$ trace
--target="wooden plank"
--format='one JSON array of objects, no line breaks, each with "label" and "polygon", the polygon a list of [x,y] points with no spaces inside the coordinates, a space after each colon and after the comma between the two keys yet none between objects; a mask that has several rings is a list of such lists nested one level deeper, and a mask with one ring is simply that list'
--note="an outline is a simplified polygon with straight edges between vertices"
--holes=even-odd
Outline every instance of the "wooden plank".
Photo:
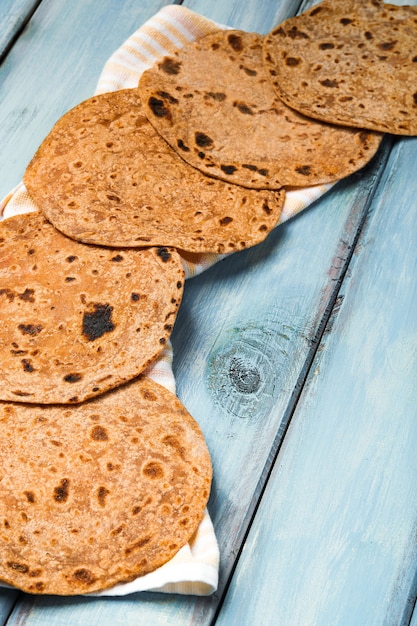
[{"label": "wooden plank", "polygon": [[3,0],[0,4],[0,62],[1,64],[16,38],[35,10],[41,0]]},{"label": "wooden plank", "polygon": [[298,386],[302,384],[322,321],[335,295],[335,291],[371,193],[375,171],[371,168],[360,178],[355,177],[341,184],[303,215],[279,228],[264,244],[222,262],[200,278],[189,280],[173,337],[175,373],[180,397],[203,426],[214,460],[215,478],[212,511],[223,553],[222,580],[229,574],[252,513],[297,397]]},{"label": "wooden plank", "polygon": [[195,623],[190,616],[190,601],[186,598],[180,598],[173,596],[160,594],[143,593],[121,598],[104,598],[100,599],[77,597],[27,596],[24,602],[17,605],[6,626],[98,626],[166,626],[172,624],[178,625]]},{"label": "wooden plank", "polygon": [[15,603],[19,596],[20,595],[18,591],[0,588],[0,625],[3,626],[5,625]]},{"label": "wooden plank", "polygon": [[410,624],[410,626],[417,626],[417,611],[416,606],[415,604],[412,618]]},{"label": "wooden plank", "polygon": [[416,407],[417,403],[417,286],[415,280],[417,265],[417,180],[412,174],[417,157],[417,139],[405,139],[396,145],[373,205],[373,212],[339,296],[336,307],[262,500],[216,626],[277,623],[294,626],[408,625],[416,594],[417,456],[415,452],[417,437]]},{"label": "wooden plank", "polygon": [[144,22],[168,2],[164,0],[150,0],[146,2],[105,0],[98,2],[94,0],[44,0],[0,68],[0,164],[0,198],[4,197],[20,181],[26,166],[37,148],[54,123],[65,111],[92,94],[103,66],[110,55]]},{"label": "wooden plank", "polygon": [[301,4],[301,0],[293,0],[289,2],[282,0],[278,2],[273,2],[249,1],[244,3],[240,2],[213,2],[213,0],[185,0],[181,4],[221,24],[229,25],[237,28],[249,31],[263,33],[269,32],[273,27],[291,15],[295,14]]}]

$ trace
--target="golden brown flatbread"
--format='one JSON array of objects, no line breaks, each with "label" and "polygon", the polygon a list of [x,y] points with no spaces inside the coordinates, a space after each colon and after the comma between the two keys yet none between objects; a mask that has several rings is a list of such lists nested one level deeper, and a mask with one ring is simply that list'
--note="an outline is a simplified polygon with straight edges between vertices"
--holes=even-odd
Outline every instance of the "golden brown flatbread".
[{"label": "golden brown flatbread", "polygon": [[386,4],[380,0],[326,0],[300,15],[287,20],[272,30],[265,40],[264,47],[265,63],[268,68],[272,83],[278,94],[288,105],[308,116],[333,123],[404,135],[417,135],[417,7]]},{"label": "golden brown flatbread", "polygon": [[96,96],[78,105],[61,118],[44,141],[26,170],[24,182],[35,204],[57,228],[70,237],[84,242],[112,246],[171,246],[192,252],[232,252],[259,243],[278,222],[285,196],[284,191],[264,191],[248,190],[208,177],[185,163],[156,132],[148,121],[141,105],[137,88]]},{"label": "golden brown flatbread", "polygon": [[175,396],[148,378],[140,378],[100,397],[76,406],[41,406],[0,402],[0,516],[1,522],[0,579],[29,593],[69,595],[98,591],[143,575],[165,564],[191,538],[202,518],[209,495],[212,473],[209,452],[198,425]]},{"label": "golden brown flatbread", "polygon": [[284,186],[307,186],[334,181],[344,177],[363,166],[373,155],[379,146],[381,137],[375,134],[320,123],[300,115],[285,105],[276,95],[269,80],[262,58],[263,36],[253,33],[223,30],[209,35],[165,58],[143,74],[139,83],[139,92],[149,120],[174,149],[190,164],[213,176],[249,187],[260,188],[278,188]]},{"label": "golden brown flatbread", "polygon": [[175,249],[161,248],[115,250],[82,244],[62,235],[39,212],[9,218],[0,224],[0,399],[36,403],[76,403],[103,392],[138,375],[162,350],[170,335],[182,296],[184,276],[182,261]]}]

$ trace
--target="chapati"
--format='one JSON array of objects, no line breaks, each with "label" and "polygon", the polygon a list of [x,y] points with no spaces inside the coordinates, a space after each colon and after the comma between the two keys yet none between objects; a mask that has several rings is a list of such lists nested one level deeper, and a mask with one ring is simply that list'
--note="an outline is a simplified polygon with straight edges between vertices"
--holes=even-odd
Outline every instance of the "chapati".
[{"label": "chapati", "polygon": [[183,292],[184,273],[182,262],[176,250],[171,248],[125,249],[117,250],[82,244],[64,236],[51,225],[41,213],[37,212],[8,218],[0,224],[0,399],[36,403],[76,403],[101,393],[140,374],[163,349],[171,333]]},{"label": "chapati", "polygon": [[402,135],[417,135],[417,7],[386,4],[380,0],[325,0],[298,16],[288,19],[271,31],[264,42],[264,57],[271,81],[277,93],[287,104],[303,114],[326,122]]},{"label": "chapati", "polygon": [[180,159],[149,123],[142,107],[137,89],[108,93],[88,99],[64,115],[45,138],[25,172],[24,183],[34,202],[55,227],[67,235],[82,242],[113,246],[171,246],[191,252],[231,252],[252,246],[262,241],[278,222],[285,196],[284,191],[264,191],[250,190],[206,176]]},{"label": "chapati", "polygon": [[367,131],[361,131],[321,123],[296,113],[276,96],[263,63],[263,36],[255,33],[221,30],[188,45],[157,63],[143,74],[139,83],[140,95],[149,120],[166,140],[188,163],[210,175],[251,188],[278,188],[284,186],[307,186],[335,181],[346,176],[360,168],[371,159],[380,144],[381,136]]},{"label": "chapati", "polygon": [[140,378],[78,406],[45,406],[0,402],[0,518],[1,522],[0,580],[30,593],[68,595],[98,591],[151,572],[172,558],[191,538],[202,518],[209,495],[212,471],[209,453],[200,428],[178,399],[163,387],[147,378]]}]

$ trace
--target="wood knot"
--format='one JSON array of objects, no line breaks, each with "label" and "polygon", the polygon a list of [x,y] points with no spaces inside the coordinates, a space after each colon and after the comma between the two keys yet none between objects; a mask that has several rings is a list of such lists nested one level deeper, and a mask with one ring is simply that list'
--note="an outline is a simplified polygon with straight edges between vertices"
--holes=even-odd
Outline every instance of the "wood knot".
[{"label": "wood knot", "polygon": [[256,393],[261,385],[261,376],[259,370],[255,367],[245,363],[240,357],[235,357],[231,359],[229,367],[229,374],[230,380],[236,389],[240,392],[246,394]]},{"label": "wood knot", "polygon": [[273,404],[278,382],[277,372],[281,369],[279,365],[283,354],[267,332],[260,328],[251,325],[245,328],[238,328],[232,329],[220,337],[210,354],[208,364],[207,386],[215,404],[227,415],[244,419],[263,419],[269,414]]}]

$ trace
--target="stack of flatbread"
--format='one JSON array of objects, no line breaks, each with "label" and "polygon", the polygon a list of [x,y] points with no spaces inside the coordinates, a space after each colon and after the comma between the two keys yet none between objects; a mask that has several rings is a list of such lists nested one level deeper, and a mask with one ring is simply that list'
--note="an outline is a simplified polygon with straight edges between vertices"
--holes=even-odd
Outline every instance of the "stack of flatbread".
[{"label": "stack of flatbread", "polygon": [[31,593],[75,594],[98,591],[153,571],[168,560],[195,534],[208,500],[212,475],[210,457],[202,432],[176,396],[142,375],[169,342],[185,283],[181,253],[228,253],[253,246],[263,241],[279,221],[287,190],[337,181],[365,166],[377,151],[384,133],[417,134],[416,60],[417,8],[388,6],[377,0],[325,0],[322,4],[277,26],[266,36],[234,30],[219,30],[161,60],[143,74],[138,87],[92,97],[62,116],[42,143],[25,172],[24,183],[39,212],[6,219],[0,226],[0,456],[2,541],[0,579]]},{"label": "stack of flatbread", "polygon": [[163,351],[172,330],[183,291],[183,266],[175,248],[118,249],[86,245],[64,236],[39,212],[6,219],[0,226],[1,327],[0,408],[0,502],[1,536],[0,579],[31,593],[76,594],[97,591],[151,572],[172,558],[193,536],[203,516],[210,490],[212,472],[210,456],[199,426],[173,394],[140,373]]}]

